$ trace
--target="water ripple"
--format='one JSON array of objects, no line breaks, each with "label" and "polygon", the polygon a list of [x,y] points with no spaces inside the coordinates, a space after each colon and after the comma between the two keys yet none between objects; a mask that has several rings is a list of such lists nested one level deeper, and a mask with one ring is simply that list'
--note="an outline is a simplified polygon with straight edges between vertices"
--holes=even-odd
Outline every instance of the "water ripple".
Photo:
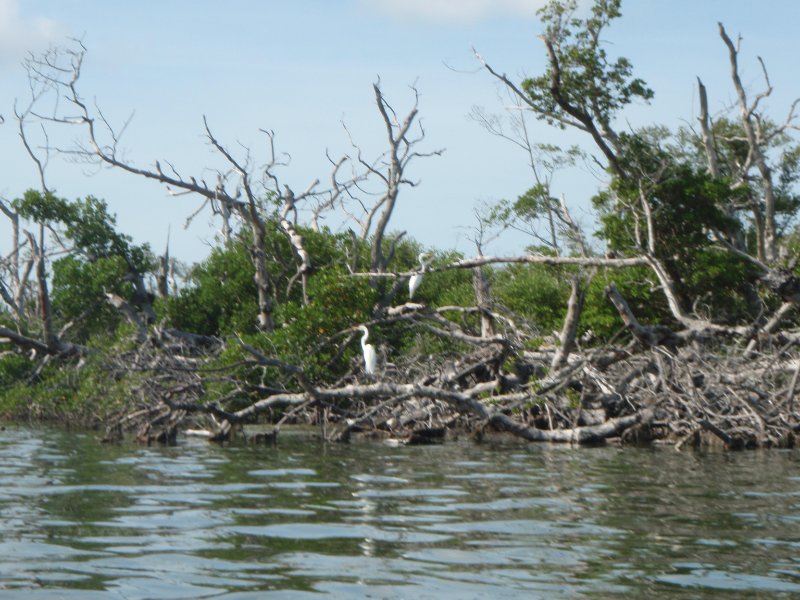
[{"label": "water ripple", "polygon": [[446,446],[389,448],[380,445],[326,446],[291,439],[275,448],[220,447],[192,440],[176,447],[101,446],[92,436],[55,431],[8,428],[0,439],[0,598],[129,599],[211,598],[229,600],[273,598],[467,598],[684,597],[727,598],[733,593],[784,598],[800,595],[800,482],[797,453],[698,454],[610,448],[580,450],[542,446]]}]

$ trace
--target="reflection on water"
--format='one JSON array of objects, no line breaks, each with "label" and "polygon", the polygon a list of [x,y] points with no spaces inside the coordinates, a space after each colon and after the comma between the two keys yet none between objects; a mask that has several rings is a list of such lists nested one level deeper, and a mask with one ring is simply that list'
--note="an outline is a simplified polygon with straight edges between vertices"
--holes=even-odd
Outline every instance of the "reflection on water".
[{"label": "reflection on water", "polygon": [[0,598],[246,599],[265,598],[537,598],[612,597],[729,598],[732,590],[749,597],[791,598],[800,596],[800,453],[691,454],[665,450],[576,449],[546,446],[481,446],[456,444],[432,447],[389,448],[379,445],[328,446],[288,439],[276,447],[222,447],[189,441],[171,448],[100,445],[93,436],[45,430],[12,429],[0,432]]}]

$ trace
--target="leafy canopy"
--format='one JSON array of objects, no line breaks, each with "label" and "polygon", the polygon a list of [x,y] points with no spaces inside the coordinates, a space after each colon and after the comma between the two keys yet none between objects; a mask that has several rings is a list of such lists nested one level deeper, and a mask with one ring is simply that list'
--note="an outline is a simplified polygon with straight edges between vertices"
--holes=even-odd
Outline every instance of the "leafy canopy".
[{"label": "leafy canopy", "polygon": [[[632,63],[626,58],[611,59],[603,45],[601,33],[614,19],[621,16],[620,8],[621,0],[596,0],[586,18],[578,16],[578,0],[552,0],[537,12],[546,28],[542,37],[552,55],[545,74],[524,80],[522,86],[529,97],[529,102],[538,116],[552,124],[584,126],[583,118],[589,118],[606,130],[610,130],[611,120],[619,110],[636,99],[649,100],[654,94],[641,78],[632,77]],[[565,105],[573,107],[573,111],[565,111]]]}]

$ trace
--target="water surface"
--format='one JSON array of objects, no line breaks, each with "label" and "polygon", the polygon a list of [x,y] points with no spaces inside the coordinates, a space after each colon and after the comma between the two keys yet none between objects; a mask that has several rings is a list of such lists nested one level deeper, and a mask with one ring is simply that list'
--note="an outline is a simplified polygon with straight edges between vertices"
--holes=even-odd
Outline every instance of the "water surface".
[{"label": "water surface", "polygon": [[330,445],[287,437],[276,447],[220,446],[190,440],[173,447],[107,446],[90,434],[13,428],[0,432],[0,598],[243,599],[270,598],[639,598],[651,595],[673,598],[800,598],[800,453],[787,451],[703,454],[665,449],[574,448],[538,445],[449,445],[399,448],[376,444]]}]

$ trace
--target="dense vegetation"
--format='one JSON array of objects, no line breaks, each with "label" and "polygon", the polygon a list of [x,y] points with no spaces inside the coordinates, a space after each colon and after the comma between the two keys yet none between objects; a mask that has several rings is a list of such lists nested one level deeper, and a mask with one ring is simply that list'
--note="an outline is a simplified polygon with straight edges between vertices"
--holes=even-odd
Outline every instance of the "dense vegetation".
[{"label": "dense vegetation", "polygon": [[[533,156],[531,188],[486,210],[476,231],[477,258],[424,247],[389,224],[412,162],[439,153],[419,150],[425,134],[415,127],[417,103],[401,119],[375,85],[376,105],[389,137],[388,150],[374,161],[344,156],[335,166],[329,189],[313,185],[301,194],[280,186],[274,154],[256,175],[206,128],[207,137],[228,165],[216,182],[131,165],[118,156],[114,131],[101,132],[77,89],[85,48],[55,50],[28,63],[34,98],[20,117],[21,132],[32,120],[44,127],[79,127],[88,140],[75,151],[84,158],[202,196],[222,225],[217,245],[201,263],[186,267],[121,233],[102,199],[61,199],[42,178],[42,187],[0,204],[13,229],[14,251],[0,263],[0,412],[7,417],[63,418],[107,425],[109,435],[134,428],[142,440],[171,439],[187,420],[217,439],[228,436],[233,425],[265,418],[270,422],[309,421],[328,424],[327,437],[342,440],[363,429],[420,441],[452,428],[505,430],[530,440],[668,439],[682,443],[712,434],[730,447],[793,444],[798,425],[794,396],[800,365],[793,349],[800,281],[795,277],[800,149],[793,136],[794,114],[781,123],[761,112],[759,93],[750,98],[738,78],[738,50],[720,25],[720,37],[730,52],[737,111],[710,118],[705,87],[700,83],[700,131],[655,125],[640,130],[616,131],[628,105],[654,97],[627,59],[609,57],[601,33],[621,13],[619,0],[597,0],[585,15],[574,0],[552,0],[540,13],[549,68],[541,75],[516,83],[482,63],[527,113],[513,112],[509,119],[538,118],[554,126],[579,128],[607,168],[608,183],[592,200],[600,224],[593,234],[582,231],[549,184],[553,171],[571,166],[584,151],[535,145],[523,133],[517,142]],[[480,252],[486,236],[511,227],[531,234],[530,246],[517,257],[486,257]],[[44,118],[33,108],[51,94],[65,94],[81,118]],[[355,230],[339,233],[317,226],[320,213],[339,210],[350,217]],[[360,325],[366,324],[378,358],[374,374],[363,364]],[[341,179],[339,169],[348,160],[362,168],[350,179]],[[408,278],[421,271],[424,281],[411,298]],[[309,222],[298,221],[298,206],[306,206]]]}]

